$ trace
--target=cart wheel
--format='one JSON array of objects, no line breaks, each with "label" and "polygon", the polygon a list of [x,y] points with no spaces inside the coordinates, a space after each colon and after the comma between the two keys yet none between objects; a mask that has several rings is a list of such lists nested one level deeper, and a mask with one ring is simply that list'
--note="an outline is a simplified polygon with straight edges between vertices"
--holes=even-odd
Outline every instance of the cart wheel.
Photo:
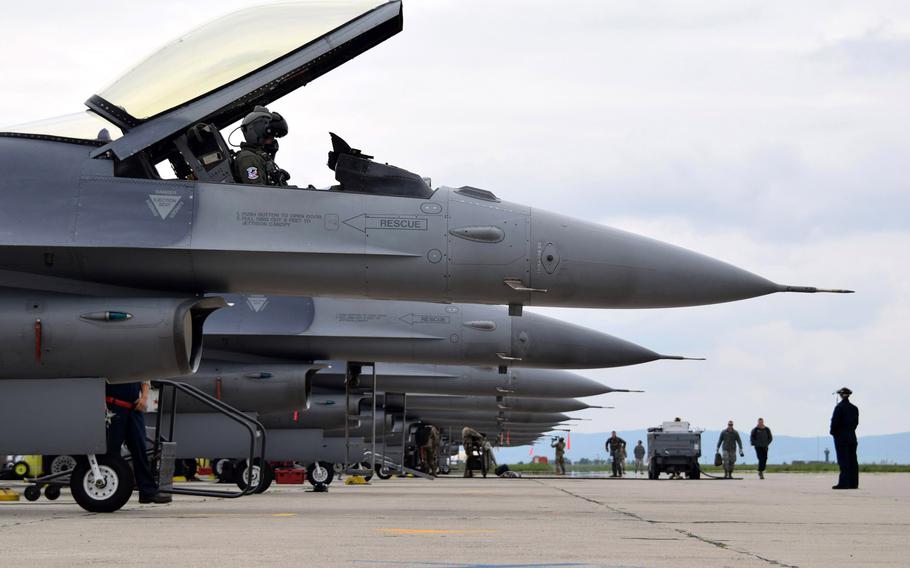
[{"label": "cart wheel", "polygon": [[659,479],[659,472],[655,463],[651,461],[648,466],[648,475],[649,479],[654,480]]},{"label": "cart wheel", "polygon": [[392,470],[388,466],[380,464],[376,464],[376,473],[377,477],[381,480],[389,480],[392,476]]},{"label": "cart wheel", "polygon": [[369,462],[362,462],[358,465],[359,469],[369,471],[369,473],[363,476],[365,480],[369,482],[372,478],[374,474]]},{"label": "cart wheel", "polygon": [[315,462],[307,465],[307,479],[314,487],[318,485],[329,485],[334,477],[334,471],[331,465],[325,462]]},{"label": "cart wheel", "polygon": [[694,463],[689,473],[689,478],[692,479],[696,479],[694,480],[700,479],[700,467],[698,463]]},{"label": "cart wheel", "polygon": [[86,457],[80,457],[70,479],[70,487],[74,498],[81,507],[90,512],[104,513],[117,511],[126,504],[132,494],[134,481],[130,466],[124,459],[118,456],[98,455],[97,460],[101,471],[102,479],[96,480]]},{"label": "cart wheel", "polygon": [[45,489],[44,495],[47,499],[52,501],[57,499],[61,496],[61,491],[60,486],[56,485],[48,485]]},{"label": "cart wheel", "polygon": [[13,468],[13,472],[17,479],[23,479],[27,477],[30,471],[30,468],[27,462],[19,461],[14,464]]},{"label": "cart wheel", "polygon": [[25,498],[29,501],[37,501],[41,495],[41,491],[39,486],[35,485],[30,485],[25,489],[24,494]]}]

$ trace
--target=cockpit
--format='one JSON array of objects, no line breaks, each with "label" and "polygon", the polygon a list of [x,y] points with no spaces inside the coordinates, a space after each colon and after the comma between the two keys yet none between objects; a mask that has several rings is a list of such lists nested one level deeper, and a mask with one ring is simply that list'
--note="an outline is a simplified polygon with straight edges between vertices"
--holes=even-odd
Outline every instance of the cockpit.
[{"label": "cockpit", "polygon": [[[160,48],[107,87],[86,100],[87,112],[12,128],[0,135],[40,138],[95,146],[91,158],[113,161],[115,176],[144,179],[161,179],[159,166],[169,163],[177,179],[216,183],[237,183],[232,167],[233,154],[222,133],[258,106],[266,106],[402,31],[403,23],[401,0],[309,0],[259,6],[230,14],[191,31]],[[338,183],[330,190],[428,198],[433,192],[428,183],[418,175],[390,165],[376,162],[333,134],[329,163]]]}]

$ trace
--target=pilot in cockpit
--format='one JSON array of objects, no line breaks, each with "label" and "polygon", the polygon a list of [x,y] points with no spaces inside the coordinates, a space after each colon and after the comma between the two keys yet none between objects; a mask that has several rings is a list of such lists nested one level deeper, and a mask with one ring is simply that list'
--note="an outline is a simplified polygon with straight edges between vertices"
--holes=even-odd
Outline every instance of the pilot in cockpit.
[{"label": "pilot in cockpit", "polygon": [[233,174],[238,183],[282,186],[286,186],[290,176],[288,172],[278,167],[274,160],[279,147],[277,139],[288,134],[288,126],[286,120],[278,113],[270,112],[266,107],[256,106],[253,111],[244,118],[240,127],[245,140],[241,145],[241,149],[235,156],[233,162]]}]

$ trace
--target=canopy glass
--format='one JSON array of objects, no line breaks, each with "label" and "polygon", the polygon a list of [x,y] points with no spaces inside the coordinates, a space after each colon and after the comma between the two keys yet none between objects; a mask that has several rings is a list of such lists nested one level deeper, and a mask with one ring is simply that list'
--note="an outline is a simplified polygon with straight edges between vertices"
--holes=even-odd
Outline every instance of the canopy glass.
[{"label": "canopy glass", "polygon": [[99,93],[100,97],[138,119],[145,119],[176,107],[228,84],[288,54],[386,2],[379,0],[307,0],[300,2],[287,2],[254,7],[235,12],[193,30],[162,47]]}]

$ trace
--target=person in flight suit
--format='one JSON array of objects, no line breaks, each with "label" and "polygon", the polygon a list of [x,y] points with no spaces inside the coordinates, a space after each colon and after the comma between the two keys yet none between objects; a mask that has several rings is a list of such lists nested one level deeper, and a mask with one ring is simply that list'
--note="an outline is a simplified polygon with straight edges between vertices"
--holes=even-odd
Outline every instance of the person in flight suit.
[{"label": "person in flight suit", "polygon": [[245,140],[241,145],[241,149],[235,156],[233,162],[233,175],[239,183],[279,186],[286,186],[290,176],[288,172],[278,167],[274,160],[278,149],[278,139],[288,134],[288,124],[280,114],[271,112],[265,107],[257,106],[244,119],[240,127]]},{"label": "person in flight suit", "polygon": [[838,483],[831,489],[858,489],[858,473],[857,448],[858,444],[855,431],[858,425],[859,415],[858,408],[848,400],[852,392],[849,388],[845,387],[837,391],[842,400],[835,406],[830,425],[830,433],[834,439],[835,450],[840,471]]},{"label": "person in flight suit", "polygon": [[125,443],[130,453],[136,482],[139,492],[139,503],[171,503],[171,496],[159,493],[146,453],[146,432],[144,416],[148,402],[149,382],[119,384],[107,384],[105,390],[105,399],[110,416],[110,422],[107,432],[107,454],[119,457],[121,453],[121,447]]},{"label": "person in flight suit", "polygon": [[724,471],[724,479],[732,479],[736,458],[736,451],[738,446],[740,457],[744,456],[740,434],[735,430],[733,420],[729,421],[726,429],[721,431],[717,445],[717,449],[722,451],[722,456]]},{"label": "person in flight suit", "polygon": [[566,474],[564,457],[566,446],[564,438],[560,437],[558,439],[551,442],[551,447],[555,449],[555,458],[556,472],[562,475]]},{"label": "person in flight suit", "polygon": [[612,473],[610,477],[622,477],[623,469],[623,462],[625,458],[626,441],[616,435],[616,431],[612,431],[611,437],[606,440],[605,447],[606,451],[612,456]]}]

